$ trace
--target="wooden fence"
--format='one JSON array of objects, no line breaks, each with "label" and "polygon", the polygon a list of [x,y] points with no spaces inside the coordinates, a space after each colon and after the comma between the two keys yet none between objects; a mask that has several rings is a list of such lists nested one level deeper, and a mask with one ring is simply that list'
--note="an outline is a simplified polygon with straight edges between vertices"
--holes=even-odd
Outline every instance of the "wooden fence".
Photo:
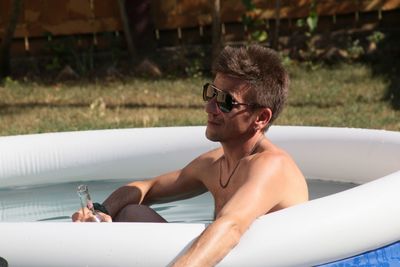
[{"label": "wooden fence", "polygon": [[[211,23],[210,7],[209,0],[176,1],[164,0],[156,0],[154,3],[153,13],[156,27],[162,29],[172,29],[182,27],[193,27],[201,25],[206,25]],[[400,0],[391,0],[387,1],[381,0],[317,0],[317,11],[320,16],[335,16],[335,15],[376,11],[377,13],[400,8]],[[307,17],[309,13],[312,0],[280,0],[279,17],[283,19],[293,19]],[[221,12],[222,22],[226,23],[235,22],[240,22],[242,14],[246,11],[244,6],[240,0],[221,0]],[[276,4],[277,0],[254,0],[256,7],[262,10],[260,17],[264,19],[274,19],[277,15]]]},{"label": "wooden fence", "polygon": [[[93,42],[97,42],[98,33],[111,32],[120,32],[122,28],[117,0],[30,0],[24,2],[22,10],[15,33],[16,42],[23,42],[25,51],[30,49],[30,39],[44,39],[50,36],[81,35],[89,35],[93,37]],[[160,32],[175,31],[180,39],[182,29],[199,28],[200,33],[203,27],[211,25],[211,6],[209,0],[153,0],[151,4],[151,11],[152,21],[155,28],[155,35],[159,40]],[[331,16],[334,21],[337,15],[352,15],[356,21],[362,13],[374,13],[377,21],[385,17],[385,13],[400,9],[400,0],[317,0],[317,11],[320,16]],[[310,10],[311,0],[280,0],[279,18],[288,20],[306,17]],[[242,16],[246,10],[241,0],[221,0],[221,14],[223,26],[227,24],[240,24]],[[276,0],[253,0],[257,7],[261,9],[260,18],[267,20],[274,20],[277,15]],[[2,0],[0,4],[0,36],[2,36],[10,8],[10,0]],[[398,23],[392,27],[398,27]]]}]

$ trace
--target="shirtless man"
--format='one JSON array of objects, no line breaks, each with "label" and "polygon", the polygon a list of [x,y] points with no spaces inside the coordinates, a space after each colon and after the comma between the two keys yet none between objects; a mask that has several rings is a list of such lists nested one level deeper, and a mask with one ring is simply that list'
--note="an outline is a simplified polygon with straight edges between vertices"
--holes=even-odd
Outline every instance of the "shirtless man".
[{"label": "shirtless man", "polygon": [[[288,92],[289,78],[276,53],[269,49],[254,45],[247,48],[235,48],[227,47],[222,51],[213,68],[215,75],[214,81],[203,86],[203,98],[206,102],[205,109],[208,115],[206,136],[209,140],[221,143],[221,147],[201,155],[182,169],[159,176],[150,180],[133,182],[114,191],[103,204],[109,215],[102,213],[104,221],[139,221],[166,222],[163,218],[147,206],[151,204],[177,200],[197,196],[209,190],[215,199],[215,219],[202,233],[185,253],[174,262],[173,266],[213,266],[223,259],[238,242],[253,221],[262,215],[308,201],[308,191],[304,176],[289,155],[269,141],[263,134],[282,110]],[[86,217],[78,212],[73,215],[73,221],[91,221],[90,216]]]}]

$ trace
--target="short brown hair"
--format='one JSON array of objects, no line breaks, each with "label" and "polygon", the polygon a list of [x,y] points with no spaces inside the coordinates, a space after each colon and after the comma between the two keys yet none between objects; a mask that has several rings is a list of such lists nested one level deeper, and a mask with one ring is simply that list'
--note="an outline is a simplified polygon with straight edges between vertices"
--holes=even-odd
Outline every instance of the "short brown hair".
[{"label": "short brown hair", "polygon": [[279,56],[274,50],[258,45],[251,45],[247,47],[225,47],[215,61],[213,67],[213,74],[220,73],[235,76],[247,82],[252,89],[250,94],[255,101],[254,103],[271,109],[272,113],[272,117],[265,131],[278,116],[282,110],[287,98],[289,85],[289,76],[282,64]]}]

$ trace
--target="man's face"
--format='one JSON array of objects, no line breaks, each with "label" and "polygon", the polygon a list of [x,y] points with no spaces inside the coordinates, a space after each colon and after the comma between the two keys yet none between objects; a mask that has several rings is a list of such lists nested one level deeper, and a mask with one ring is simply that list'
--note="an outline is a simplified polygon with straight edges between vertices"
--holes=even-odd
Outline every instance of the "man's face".
[{"label": "man's face", "polygon": [[[236,140],[242,138],[244,138],[254,130],[252,125],[255,119],[255,116],[252,109],[248,106],[244,105],[234,105],[231,111],[226,113],[222,112],[216,101],[216,96],[206,103],[205,110],[208,115],[206,134],[207,138],[212,141],[226,142],[232,140]],[[249,90],[247,83],[235,77],[219,73],[217,73],[213,85],[220,90],[231,95],[234,101],[241,103],[245,103],[249,104],[244,98]]]}]

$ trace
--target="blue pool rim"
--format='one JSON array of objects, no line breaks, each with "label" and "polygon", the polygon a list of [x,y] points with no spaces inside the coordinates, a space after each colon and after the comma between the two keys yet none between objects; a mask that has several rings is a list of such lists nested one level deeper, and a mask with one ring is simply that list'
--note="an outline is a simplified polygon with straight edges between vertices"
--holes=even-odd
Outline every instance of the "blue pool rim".
[{"label": "blue pool rim", "polygon": [[355,256],[340,260],[329,263],[318,265],[318,267],[378,267],[400,267],[400,241],[369,251],[363,253]]}]

